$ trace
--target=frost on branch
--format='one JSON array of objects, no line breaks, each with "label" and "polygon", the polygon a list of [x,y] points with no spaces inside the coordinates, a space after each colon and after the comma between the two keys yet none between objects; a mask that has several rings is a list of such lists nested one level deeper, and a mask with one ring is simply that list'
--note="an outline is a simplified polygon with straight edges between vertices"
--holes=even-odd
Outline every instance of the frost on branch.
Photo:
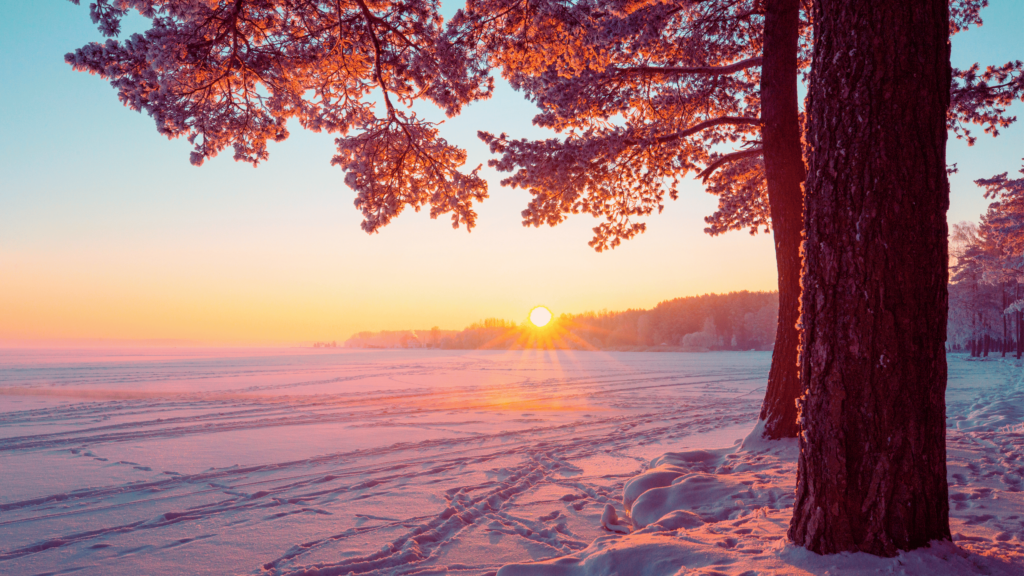
[{"label": "frost on branch", "polygon": [[1000,66],[988,66],[982,73],[977,63],[965,70],[953,68],[953,81],[950,105],[947,115],[947,127],[960,139],[966,139],[970,146],[976,141],[964,124],[973,124],[983,126],[984,132],[998,137],[1000,128],[1006,128],[1016,121],[1016,117],[1006,115],[1006,111],[1015,99],[1024,101],[1024,64],[1020,61],[1013,61]]},{"label": "frost on branch", "polygon": [[[489,161],[489,166],[513,174],[502,181],[502,185],[528,190],[533,196],[523,215],[523,225],[538,227],[543,224],[553,226],[565,220],[568,214],[585,213],[604,218],[605,222],[594,228],[595,236],[589,244],[598,251],[615,247],[623,241],[645,231],[645,223],[634,221],[637,216],[647,216],[662,209],[665,192],[675,199],[678,181],[673,175],[686,167],[680,164],[690,155],[680,154],[677,146],[661,146],[655,141],[621,129],[602,131],[589,131],[578,137],[537,141],[510,139],[505,135],[496,136],[482,131],[479,135],[500,158]],[[679,146],[687,146],[686,141],[678,141]]]},{"label": "frost on branch", "polygon": [[[480,177],[458,172],[462,152],[437,137],[437,129],[399,113],[421,100],[430,101],[452,117],[466,104],[492,95],[491,69],[500,67],[508,82],[539,107],[535,123],[567,134],[563,139],[530,143],[500,138],[512,155],[494,165],[519,174],[513,178],[537,196],[526,212],[526,224],[556,223],[575,210],[605,218],[591,244],[599,249],[613,247],[645,229],[636,219],[662,208],[665,193],[674,198],[678,182],[690,172],[702,172],[709,191],[720,198],[719,210],[708,219],[710,233],[768,225],[754,144],[759,141],[760,83],[765,3],[755,0],[712,0],[680,3],[645,0],[469,0],[446,27],[441,19],[438,0],[233,0],[95,0],[89,11],[105,41],[87,44],[64,58],[75,68],[110,80],[124,106],[151,115],[159,132],[170,138],[185,137],[193,146],[190,159],[197,166],[230,146],[236,160],[256,164],[268,158],[268,142],[286,140],[291,118],[305,128],[340,135],[339,165],[352,168],[368,230],[377,230],[408,202],[417,209],[430,202],[432,214],[453,213],[455,224],[473,225],[472,200],[485,197]],[[955,71],[948,127],[973,143],[967,124],[977,124],[993,135],[1016,119],[1005,114],[1011,101],[1024,97],[1024,65],[1014,62],[980,71],[978,66]],[[951,33],[981,24],[979,12],[987,0],[951,0]],[[150,22],[150,29],[120,40],[123,18],[132,10]],[[810,64],[809,22],[804,18],[797,65],[806,70]],[[367,179],[379,175],[391,184],[373,184]],[[400,174],[394,170],[431,170]]]},{"label": "frost on branch", "polygon": [[[434,127],[396,110],[426,99],[452,116],[467,103],[489,97],[493,88],[488,66],[471,44],[448,41],[445,37],[437,0],[341,0],[297,2],[290,0],[236,0],[230,3],[198,0],[98,0],[91,5],[91,17],[107,40],[89,44],[64,57],[75,68],[109,79],[125,106],[151,115],[160,133],[170,138],[185,137],[193,146],[191,161],[198,166],[230,146],[236,160],[256,164],[268,158],[268,142],[288,138],[287,122],[294,118],[303,128],[339,134],[341,149],[335,163],[354,171],[348,179],[360,195],[359,204],[367,215],[366,230],[376,230],[402,209],[394,203],[408,202],[418,210],[424,202],[432,204],[432,214],[454,213],[456,222],[472,226],[471,200],[486,197],[484,182],[474,173],[461,175],[456,168],[464,162],[465,154],[442,140]],[[149,21],[150,29],[118,41],[123,17],[132,9]],[[384,175],[386,184],[366,184],[370,175]],[[375,109],[375,100],[383,100],[383,115]]]},{"label": "frost on branch", "polygon": [[[740,198],[761,197],[764,185],[751,179],[764,176],[755,152],[742,146],[759,140],[761,9],[758,2],[745,0],[676,4],[640,1],[613,2],[545,0],[523,3],[512,0],[472,0],[453,20],[451,29],[476,42],[502,70],[509,82],[539,107],[534,124],[566,133],[563,138],[532,141],[481,133],[481,137],[499,157],[488,164],[511,175],[502,184],[526,189],[534,196],[523,214],[523,225],[559,224],[570,214],[586,213],[602,219],[590,245],[600,252],[644,231],[645,223],[639,220],[663,209],[665,196],[676,199],[679,183],[689,173],[700,172],[722,159],[710,191],[723,196],[722,208],[714,217],[717,230],[766,224],[762,204],[734,211]],[[744,152],[740,157],[729,153],[738,143]],[[732,175],[742,180],[726,182]]]},{"label": "frost on branch", "polygon": [[968,29],[971,26],[982,26],[982,21],[980,14],[980,10],[988,6],[988,0],[950,0],[949,5],[950,35],[952,35]]},{"label": "frost on branch", "polygon": [[705,222],[709,225],[704,232],[713,236],[732,230],[749,229],[750,235],[755,235],[761,226],[767,234],[770,230],[770,213],[764,169],[763,156],[755,155],[735,161],[716,171],[707,178],[707,192],[718,196],[719,208],[715,213],[705,218]]},{"label": "frost on branch", "polygon": [[[985,188],[985,197],[1000,200],[1010,200],[1020,202],[1024,202],[1024,177],[1015,179],[1008,178],[1008,173],[1005,172],[991,178],[975,180],[975,184],[981,187]],[[1019,173],[1024,174],[1024,168],[1022,168]],[[1022,226],[1024,226],[1024,221],[1021,222]]]},{"label": "frost on branch", "polygon": [[[608,142],[606,135],[615,130],[667,135],[721,116],[758,116],[761,104],[759,88],[765,6],[762,2],[715,0],[687,3],[624,0],[620,2],[549,0],[472,0],[454,18],[449,32],[474,41],[502,68],[505,78],[539,107],[534,124],[571,134],[562,141],[551,140],[530,143],[501,138],[506,144],[491,149],[507,155],[493,165],[516,174],[508,181],[526,186],[536,197],[525,214],[525,224],[558,223],[568,214],[581,210],[606,218],[592,244],[599,248],[610,247],[644,229],[631,218],[651,212],[643,207],[660,206],[665,191],[675,191],[675,180],[701,168],[708,191],[719,196],[719,209],[707,219],[709,234],[720,234],[728,230],[769,228],[762,161],[753,148],[732,146],[736,143],[752,144],[761,140],[755,125],[690,134],[691,145],[675,151],[689,156],[675,160],[675,171],[663,165],[624,169],[625,149],[591,150]],[[948,126],[958,136],[974,141],[966,125],[977,124],[993,135],[1016,119],[1005,114],[1009,102],[1022,96],[1021,65],[1012,63],[979,72],[978,67],[955,71]],[[987,0],[951,0],[950,30],[952,34],[981,24],[980,12]],[[802,18],[797,66],[806,71],[811,66],[810,21]],[[654,177],[671,178],[672,183],[639,185],[633,175],[646,172]],[[671,153],[637,154],[631,161],[671,158]],[[625,173],[621,186],[616,186],[613,175]],[[557,166],[558,161],[569,161],[568,167]],[[646,141],[664,145],[653,137]]]},{"label": "frost on branch", "polygon": [[[980,232],[983,239],[982,244],[987,248],[983,251],[991,255],[988,267],[999,280],[1012,279],[1018,282],[1024,281],[1024,177],[1014,179],[1008,178],[1007,172],[988,179],[979,179],[974,182],[986,190],[985,197],[995,200],[982,217]],[[1019,171],[1024,176],[1024,167]]]},{"label": "frost on branch", "polygon": [[396,113],[392,118],[376,121],[357,136],[337,138],[338,153],[331,162],[347,172],[346,184],[357,192],[355,205],[364,215],[363,229],[370,234],[387,224],[408,205],[417,211],[429,203],[431,218],[450,212],[454,229],[463,224],[471,230],[477,220],[472,203],[487,198],[487,184],[478,174],[479,167],[466,175],[457,169],[465,163],[466,152],[450,145],[437,135],[435,125]]}]

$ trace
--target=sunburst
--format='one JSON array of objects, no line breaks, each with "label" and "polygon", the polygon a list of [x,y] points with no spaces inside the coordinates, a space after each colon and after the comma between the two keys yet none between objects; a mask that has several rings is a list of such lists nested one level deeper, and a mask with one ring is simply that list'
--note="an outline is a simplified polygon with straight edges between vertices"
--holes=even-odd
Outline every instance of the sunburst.
[{"label": "sunburst", "polygon": [[553,317],[552,313],[546,306],[537,306],[531,310],[529,317],[530,322],[537,327],[543,327],[550,323]]}]

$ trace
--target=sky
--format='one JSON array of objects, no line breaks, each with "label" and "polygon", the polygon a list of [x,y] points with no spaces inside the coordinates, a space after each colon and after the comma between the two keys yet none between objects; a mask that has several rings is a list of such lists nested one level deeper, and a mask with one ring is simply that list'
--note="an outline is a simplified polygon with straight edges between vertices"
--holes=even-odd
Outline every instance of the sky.
[{"label": "sky", "polygon": [[[10,3],[0,24],[0,309],[0,346],[114,343],[178,343],[216,345],[289,345],[343,339],[360,330],[459,328],[489,316],[523,322],[534,305],[545,305],[555,313],[649,308],[666,299],[706,293],[777,288],[771,236],[740,231],[713,238],[703,233],[705,216],[714,212],[718,201],[692,179],[660,215],[649,218],[647,232],[611,251],[596,253],[587,244],[598,221],[581,214],[554,228],[524,228],[520,219],[530,194],[500,187],[501,175],[485,165],[491,154],[475,135],[477,130],[535,138],[555,135],[531,125],[535,108],[501,82],[494,98],[474,105],[442,126],[442,136],[468,150],[470,167],[483,163],[491,197],[478,206],[478,226],[470,233],[452,229],[449,220],[407,210],[379,234],[367,236],[340,168],[332,167],[333,137],[292,126],[290,139],[270,146],[270,159],[258,167],[234,162],[228,152],[198,168],[190,166],[188,142],[160,137],[149,117],[123,108],[105,80],[75,71],[63,62],[63,54],[101,37],[89,20],[87,1],[78,7],[64,0]],[[951,177],[950,222],[976,220],[988,204],[972,180],[1019,169],[1024,151],[1024,124],[1018,122],[996,139],[982,134],[974,147],[951,139],[947,158],[961,169]],[[1017,0],[993,0],[983,14],[985,26],[953,37],[953,65],[996,64],[1024,57],[1019,36],[1024,26],[1024,4]],[[1016,103],[1011,111],[1024,119],[1024,105]]]}]

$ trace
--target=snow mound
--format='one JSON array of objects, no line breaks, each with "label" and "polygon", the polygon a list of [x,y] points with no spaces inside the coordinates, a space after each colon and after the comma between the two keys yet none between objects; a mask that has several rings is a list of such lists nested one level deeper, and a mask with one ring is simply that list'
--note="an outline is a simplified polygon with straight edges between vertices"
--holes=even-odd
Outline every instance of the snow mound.
[{"label": "snow mound", "polygon": [[881,574],[899,574],[907,576],[936,576],[978,574],[998,576],[1020,576],[1021,566],[1003,560],[970,554],[947,542],[932,542],[930,547],[904,553],[892,558],[883,558],[861,553],[845,553],[821,556],[787,543],[779,528],[787,522],[788,514],[776,513],[746,524],[747,536],[738,538],[709,527],[681,533],[640,533],[623,536],[610,535],[597,538],[589,547],[572,555],[536,563],[506,565],[497,572],[497,576],[669,576],[698,575],[745,576],[775,574],[782,575],[836,575],[853,576]]},{"label": "snow mound", "polygon": [[752,511],[750,505],[745,503],[754,499],[754,495],[745,484],[726,478],[719,479],[716,475],[696,473],[677,478],[670,486],[651,489],[643,493],[633,505],[632,516],[635,525],[643,527],[656,522],[662,517],[677,511],[688,511],[699,516],[702,520],[712,522],[730,519]]},{"label": "snow mound", "polygon": [[728,452],[733,452],[732,448],[711,451],[703,450],[696,450],[684,452],[670,452],[652,460],[649,469],[626,482],[623,492],[623,508],[628,512],[632,510],[634,504],[641,495],[649,491],[669,486],[682,477],[692,472],[711,472],[720,466]]},{"label": "snow mound", "polygon": [[718,568],[721,564],[729,562],[729,554],[723,549],[713,549],[707,550],[696,547],[680,546],[678,539],[659,534],[647,534],[622,537],[614,536],[599,537],[586,549],[573,555],[534,564],[513,564],[505,566],[497,572],[497,576],[518,576],[522,575],[539,576],[655,576],[682,575],[690,568],[714,566]]},{"label": "snow mound", "polygon": [[705,523],[701,517],[694,513],[686,510],[676,510],[662,516],[654,523],[647,527],[652,531],[669,531],[684,528],[688,529],[701,526]]},{"label": "snow mound", "polygon": [[743,446],[752,444],[749,436],[740,447],[668,453],[653,460],[648,470],[626,482],[623,491],[623,507],[630,514],[634,527],[641,529],[653,524],[677,527],[691,527],[740,518],[760,511],[781,509],[792,505],[792,490],[783,488],[781,475],[793,476],[798,446],[794,440],[778,441],[760,441],[756,449],[744,450]]}]

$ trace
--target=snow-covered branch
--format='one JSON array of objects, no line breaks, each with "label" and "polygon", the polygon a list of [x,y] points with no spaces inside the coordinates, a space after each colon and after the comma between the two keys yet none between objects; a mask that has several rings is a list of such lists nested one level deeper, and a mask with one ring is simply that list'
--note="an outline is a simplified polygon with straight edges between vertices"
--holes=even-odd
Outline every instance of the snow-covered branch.
[{"label": "snow-covered branch", "polygon": [[706,182],[710,175],[723,165],[730,162],[734,162],[742,159],[762,155],[763,153],[763,148],[759,146],[723,155],[714,161],[696,176]]},{"label": "snow-covered branch", "polygon": [[671,75],[704,75],[708,76],[727,75],[743,70],[761,65],[762,57],[753,57],[730,65],[722,66],[706,66],[688,67],[666,66],[648,66],[616,67],[616,71],[622,74]]}]

